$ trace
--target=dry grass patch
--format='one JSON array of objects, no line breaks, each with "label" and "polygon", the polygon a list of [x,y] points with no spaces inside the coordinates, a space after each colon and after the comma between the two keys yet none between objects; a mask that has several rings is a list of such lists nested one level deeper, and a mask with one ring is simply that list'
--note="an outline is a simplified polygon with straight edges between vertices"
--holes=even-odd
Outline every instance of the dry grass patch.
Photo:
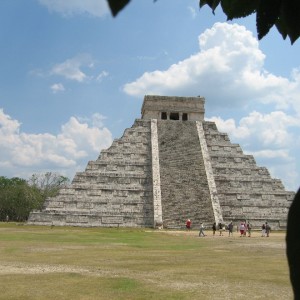
[{"label": "dry grass patch", "polygon": [[0,224],[0,299],[221,299],[293,299],[285,253],[285,233],[272,233],[269,238],[261,238],[259,233],[254,233],[252,238],[239,238],[238,234],[233,237],[208,236],[200,239],[197,232],[132,229],[79,228],[61,227],[17,226],[13,224]]}]

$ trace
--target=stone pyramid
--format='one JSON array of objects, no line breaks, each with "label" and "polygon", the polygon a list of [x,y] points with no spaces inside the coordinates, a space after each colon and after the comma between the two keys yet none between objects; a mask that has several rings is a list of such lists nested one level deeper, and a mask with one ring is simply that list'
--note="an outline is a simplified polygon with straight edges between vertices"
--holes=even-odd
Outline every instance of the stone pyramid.
[{"label": "stone pyramid", "polygon": [[205,99],[201,97],[184,97],[144,96],[141,119],[136,119],[132,127],[125,130],[122,138],[114,140],[110,148],[102,150],[97,160],[88,162],[86,170],[76,174],[70,186],[61,189],[57,197],[47,199],[42,210],[30,212],[28,224],[49,225],[66,225],[88,227],[92,226],[107,227],[145,227],[184,228],[186,219],[191,219],[193,226],[198,227],[200,223],[211,224],[215,222],[239,222],[245,220],[250,221],[254,227],[260,228],[261,224],[267,221],[273,229],[285,229],[288,209],[296,193],[286,191],[280,180],[272,178],[266,168],[257,166],[253,156],[244,154],[239,145],[231,143],[227,134],[219,132],[214,122],[204,121],[204,107]]}]

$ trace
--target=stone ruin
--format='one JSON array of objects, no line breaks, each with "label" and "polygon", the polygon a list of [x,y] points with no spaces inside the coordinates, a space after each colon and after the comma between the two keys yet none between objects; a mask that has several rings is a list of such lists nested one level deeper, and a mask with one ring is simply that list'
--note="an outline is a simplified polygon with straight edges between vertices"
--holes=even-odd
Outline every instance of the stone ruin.
[{"label": "stone ruin", "polygon": [[111,146],[106,150],[102,150],[97,160],[89,161],[85,171],[76,173],[70,186],[62,188],[56,197],[46,199],[42,211],[32,211],[27,224],[64,226],[65,225],[87,227],[161,227],[173,229],[183,228],[187,218],[192,220],[193,227],[199,228],[200,223],[211,224],[215,222],[229,223],[231,220],[235,223],[245,220],[250,221],[254,227],[260,228],[261,224],[267,221],[273,229],[285,229],[288,210],[295,193],[286,191],[280,180],[272,178],[266,168],[257,166],[253,156],[244,154],[239,145],[231,143],[227,134],[219,132],[215,123],[204,120],[204,107],[205,99],[201,97],[185,97],[145,96],[141,113],[141,119],[136,119],[132,127],[125,130],[122,137],[114,140]]}]

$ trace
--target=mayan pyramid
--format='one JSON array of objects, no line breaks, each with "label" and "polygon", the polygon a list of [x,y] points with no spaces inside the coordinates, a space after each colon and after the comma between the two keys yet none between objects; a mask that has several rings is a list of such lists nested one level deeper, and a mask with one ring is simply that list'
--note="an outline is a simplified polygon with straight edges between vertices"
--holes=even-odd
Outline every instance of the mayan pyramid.
[{"label": "mayan pyramid", "polygon": [[285,228],[288,210],[295,193],[286,191],[280,180],[272,178],[266,168],[257,166],[253,156],[244,154],[239,145],[231,143],[227,134],[219,132],[215,123],[204,120],[204,107],[205,99],[201,97],[183,97],[145,96],[141,112],[141,119],[136,119],[132,127],[125,130],[122,138],[114,140],[110,148],[102,150],[97,160],[88,162],[86,170],[76,174],[70,186],[63,188],[56,197],[47,199],[41,211],[33,211],[29,217],[28,224],[48,225],[64,225],[88,227],[92,226],[107,227],[145,227],[184,228],[187,217],[192,220],[193,226],[198,227],[201,222],[208,224],[215,222],[239,222],[243,220],[250,221],[255,228],[267,221],[273,229]]}]

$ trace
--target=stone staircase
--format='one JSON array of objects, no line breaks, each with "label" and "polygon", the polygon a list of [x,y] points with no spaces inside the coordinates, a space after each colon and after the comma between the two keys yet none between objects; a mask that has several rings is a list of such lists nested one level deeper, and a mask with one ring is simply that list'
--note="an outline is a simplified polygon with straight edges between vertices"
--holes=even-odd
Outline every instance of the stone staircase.
[{"label": "stone staircase", "polygon": [[164,228],[181,228],[185,226],[185,221],[189,218],[193,221],[193,227],[199,228],[201,222],[210,223],[214,220],[210,198],[209,189],[198,136],[194,121],[177,122],[172,120],[168,121],[158,121],[158,134],[159,150],[162,206]]}]

